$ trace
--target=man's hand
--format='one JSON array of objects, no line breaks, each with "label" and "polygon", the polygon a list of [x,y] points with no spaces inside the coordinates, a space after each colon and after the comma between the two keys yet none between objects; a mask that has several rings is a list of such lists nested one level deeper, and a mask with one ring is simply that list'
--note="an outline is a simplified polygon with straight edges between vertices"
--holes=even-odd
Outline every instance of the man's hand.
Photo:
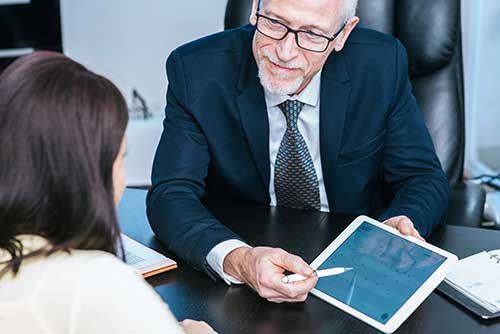
[{"label": "man's hand", "polygon": [[384,223],[385,224],[394,228],[404,235],[412,236],[417,238],[423,241],[426,241],[421,237],[419,233],[415,228],[412,222],[408,217],[404,216],[397,216],[386,220]]},{"label": "man's hand", "polygon": [[189,319],[187,319],[179,323],[180,325],[187,334],[204,334],[215,333],[215,331],[206,323],[202,321],[197,321]]},{"label": "man's hand", "polygon": [[[259,247],[254,248],[240,247],[229,253],[224,260],[224,272],[245,283],[251,287],[262,297],[272,302],[280,303],[283,302],[300,302],[305,300],[310,290],[314,287],[317,282],[317,277],[313,276],[314,270],[303,260],[299,257],[291,254],[279,248]],[[308,277],[306,280],[292,283],[283,283],[282,280],[285,270]]]}]

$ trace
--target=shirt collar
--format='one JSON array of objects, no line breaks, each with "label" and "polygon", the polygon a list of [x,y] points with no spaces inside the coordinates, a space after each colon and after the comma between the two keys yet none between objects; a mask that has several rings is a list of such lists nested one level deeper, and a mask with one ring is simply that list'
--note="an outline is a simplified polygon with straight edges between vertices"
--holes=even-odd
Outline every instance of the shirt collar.
[{"label": "shirt collar", "polygon": [[[50,247],[50,242],[46,239],[42,237],[37,235],[32,235],[26,234],[24,235],[19,235],[15,238],[20,241],[23,247],[22,255],[26,255],[34,251]],[[3,249],[0,249],[0,263],[8,261],[11,259],[10,253]]]},{"label": "shirt collar", "polygon": [[266,103],[268,107],[272,107],[277,106],[287,100],[297,100],[313,107],[317,106],[319,102],[319,98],[321,82],[321,69],[312,79],[311,81],[304,89],[300,94],[291,96],[287,95],[279,95],[271,93],[264,88]]}]

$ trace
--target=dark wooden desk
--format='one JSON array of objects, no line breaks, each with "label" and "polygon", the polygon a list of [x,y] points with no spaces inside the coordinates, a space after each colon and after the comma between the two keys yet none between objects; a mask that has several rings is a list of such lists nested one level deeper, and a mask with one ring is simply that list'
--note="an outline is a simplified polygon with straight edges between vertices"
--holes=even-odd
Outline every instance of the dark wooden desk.
[{"label": "dark wooden desk", "polygon": [[[317,333],[379,333],[376,330],[311,295],[305,303],[291,304],[272,304],[262,299],[247,286],[227,286],[221,281],[215,283],[204,274],[193,270],[182,261],[178,261],[179,269],[148,279],[179,319],[190,318],[207,321],[221,334],[244,333],[252,334]],[[296,210],[252,205],[217,204],[210,206],[213,213],[222,221],[252,244],[280,247],[303,257],[306,261],[311,262],[351,221],[353,217],[318,213],[309,213]],[[434,292],[395,333],[500,333],[500,320],[482,320],[438,292]],[[457,254],[460,258],[484,250],[500,248],[500,231],[485,230],[455,226],[442,226],[435,231],[430,240],[434,244]],[[128,235],[146,245],[172,257],[153,235],[145,216],[145,191],[127,190],[118,211],[123,231]]]}]

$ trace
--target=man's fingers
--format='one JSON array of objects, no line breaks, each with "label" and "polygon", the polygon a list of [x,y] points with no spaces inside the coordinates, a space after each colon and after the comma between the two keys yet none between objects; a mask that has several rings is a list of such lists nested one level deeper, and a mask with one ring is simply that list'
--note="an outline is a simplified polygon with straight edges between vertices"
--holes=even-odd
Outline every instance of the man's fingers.
[{"label": "man's fingers", "polygon": [[399,217],[394,217],[390,219],[386,222],[386,224],[396,229],[401,233],[405,235],[409,235],[411,234],[413,229],[413,225],[411,221],[407,218],[403,216],[397,216]]},{"label": "man's fingers", "polygon": [[399,223],[398,228],[401,233],[405,235],[412,235],[414,230],[413,225],[408,219],[402,219]]},{"label": "man's fingers", "polygon": [[[314,269],[309,266],[304,260],[281,249],[261,248],[257,247],[251,251],[256,260],[254,269],[247,271],[253,275],[253,279],[249,279],[247,283],[263,298],[275,302],[299,302],[304,300],[307,296],[310,290],[316,285],[318,278],[314,275]],[[304,280],[291,283],[283,283],[282,280],[285,270],[308,277]]]},{"label": "man's fingers", "polygon": [[314,274],[314,270],[304,261],[299,257],[288,253],[284,251],[279,253],[279,258],[280,266],[289,271],[295,273],[300,274],[306,276],[311,276]]},{"label": "man's fingers", "polygon": [[418,231],[418,230],[415,229],[415,233],[416,233],[415,237],[425,242],[425,240],[420,234]]},{"label": "man's fingers", "polygon": [[414,226],[413,223],[408,217],[404,216],[396,216],[398,217],[393,217],[383,222],[387,225],[397,229],[398,231],[404,235],[410,235],[423,241],[425,241],[425,239],[421,237],[420,233],[418,231]]},{"label": "man's fingers", "polygon": [[421,236],[418,231],[414,226],[412,222],[407,218],[404,218],[399,225],[399,229],[402,234],[412,236],[423,241],[425,241]]},{"label": "man's fingers", "polygon": [[281,303],[285,302],[290,303],[299,302],[303,302],[307,299],[308,295],[308,293],[304,294],[292,299],[292,298],[279,297],[275,298],[268,298],[267,300],[271,302],[277,303]]},{"label": "man's fingers", "polygon": [[314,275],[314,269],[301,258],[299,256],[293,255],[283,250],[277,250],[277,258],[278,262],[277,264],[288,271],[308,277]]},{"label": "man's fingers", "polygon": [[286,284],[282,282],[280,286],[266,287],[262,287],[261,291],[257,291],[261,297],[273,302],[277,300],[280,300],[284,302],[292,302],[303,301],[313,287],[316,283],[317,278],[309,278],[305,284],[298,284],[299,282],[292,283]]},{"label": "man's fingers", "polygon": [[270,278],[271,280],[271,286],[268,287],[278,293],[280,298],[285,298],[289,299],[296,300],[301,296],[308,293],[317,283],[317,277],[313,276],[303,280],[291,283],[282,283],[282,275],[274,275]]},{"label": "man's fingers", "polygon": [[[261,276],[262,280],[261,279],[262,286],[266,288],[264,295],[259,291],[260,295],[269,300],[281,300],[289,302],[294,301],[301,301],[306,294],[314,287],[317,282],[317,277],[313,276],[314,270],[304,261],[299,257],[288,253],[280,249],[276,249],[273,255],[273,264],[278,268],[283,268],[280,270],[268,270]],[[308,277],[306,279],[291,283],[283,283],[283,269]]]},{"label": "man's fingers", "polygon": [[384,224],[394,228],[397,228],[397,226],[399,222],[400,218],[398,217],[393,217],[388,219],[383,222]]},{"label": "man's fingers", "polygon": [[316,277],[309,277],[307,279],[291,283],[286,283],[280,282],[278,289],[281,291],[285,292],[286,296],[292,298],[296,298],[301,295],[308,293],[317,284],[318,278]]}]

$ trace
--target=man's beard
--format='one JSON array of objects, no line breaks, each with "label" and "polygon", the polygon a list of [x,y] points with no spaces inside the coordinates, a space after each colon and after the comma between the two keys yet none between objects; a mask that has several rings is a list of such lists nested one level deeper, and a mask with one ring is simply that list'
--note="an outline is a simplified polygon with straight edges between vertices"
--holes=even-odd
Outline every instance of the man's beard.
[{"label": "man's beard", "polygon": [[276,95],[291,95],[295,94],[304,82],[304,76],[300,75],[290,80],[288,75],[280,73],[273,73],[266,69],[266,62],[270,61],[281,66],[289,68],[295,68],[305,70],[306,65],[302,63],[297,62],[283,63],[277,59],[272,53],[266,50],[262,50],[262,54],[258,64],[258,76],[263,87],[269,92]]}]

